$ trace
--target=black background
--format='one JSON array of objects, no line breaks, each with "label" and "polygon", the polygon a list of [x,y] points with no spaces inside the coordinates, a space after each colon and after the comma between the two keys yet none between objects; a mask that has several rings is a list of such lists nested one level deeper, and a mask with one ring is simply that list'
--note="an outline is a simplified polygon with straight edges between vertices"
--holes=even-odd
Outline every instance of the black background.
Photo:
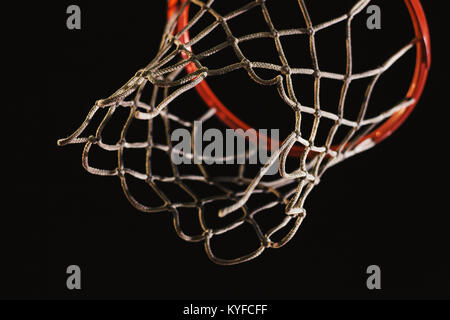
[{"label": "black background", "polygon": [[[156,52],[165,19],[164,0],[144,3],[78,3],[83,10],[82,31],[68,31],[65,26],[67,1],[56,2],[43,13],[51,23],[49,29],[38,30],[39,38],[30,39],[24,46],[33,66],[42,67],[43,77],[30,78],[39,92],[36,96],[19,95],[19,100],[28,101],[33,97],[34,105],[24,104],[22,109],[27,115],[26,125],[19,132],[23,139],[32,139],[26,148],[18,148],[15,162],[21,169],[16,173],[13,185],[15,205],[14,215],[19,221],[19,231],[27,236],[4,243],[15,255],[9,260],[13,271],[4,275],[1,296],[9,298],[65,298],[229,299],[370,298],[450,298],[450,276],[447,189],[446,123],[442,112],[446,108],[445,79],[445,15],[434,0],[423,3],[432,30],[433,62],[430,78],[420,104],[402,128],[381,145],[330,170],[308,200],[309,214],[294,239],[280,250],[269,250],[251,262],[229,267],[218,266],[209,261],[200,244],[189,244],[179,239],[174,232],[170,215],[144,215],[133,208],[123,196],[118,179],[93,176],[85,172],[80,165],[81,146],[56,147],[56,140],[66,135],[80,123],[94,101],[107,96],[150,60]],[[83,272],[82,291],[69,292],[65,285],[67,265],[78,264]],[[382,268],[382,291],[369,291],[366,287],[366,268],[374,263]],[[40,60],[34,59],[39,53],[45,53]]]}]

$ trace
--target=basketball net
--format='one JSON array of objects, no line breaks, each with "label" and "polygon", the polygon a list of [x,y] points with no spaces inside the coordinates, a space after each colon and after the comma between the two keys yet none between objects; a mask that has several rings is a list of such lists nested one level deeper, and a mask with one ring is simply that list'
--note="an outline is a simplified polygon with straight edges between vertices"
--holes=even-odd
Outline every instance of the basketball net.
[{"label": "basketball net", "polygon": [[[406,118],[417,103],[424,86],[429,66],[429,35],[419,1],[405,1],[412,15],[416,33],[414,39],[401,44],[381,66],[364,72],[355,73],[353,69],[352,40],[352,20],[368,6],[369,0],[357,1],[353,8],[345,14],[319,24],[314,24],[304,0],[297,1],[307,28],[280,30],[275,28],[265,1],[251,1],[245,6],[223,16],[214,10],[214,0],[169,0],[168,18],[158,54],[146,67],[140,70],[123,86],[108,98],[96,102],[79,128],[70,136],[58,141],[58,145],[83,144],[82,164],[87,171],[96,175],[118,177],[128,201],[138,210],[149,213],[170,212],[173,216],[174,227],[179,237],[190,242],[203,242],[208,257],[218,264],[235,264],[254,259],[266,249],[283,247],[294,236],[306,214],[304,205],[308,196],[328,168],[356,154],[371,148],[391,134]],[[171,158],[175,150],[171,140],[173,128],[185,128],[193,132],[195,122],[171,112],[171,104],[189,90],[196,89],[209,108],[196,121],[205,125],[215,117],[220,119],[227,127],[249,129],[247,125],[232,114],[212,92],[205,79],[231,73],[237,70],[245,70],[251,79],[262,86],[275,86],[280,96],[280,103],[289,106],[294,112],[295,128],[273,153],[256,175],[249,176],[246,164],[240,164],[234,175],[219,176],[210,172],[213,167],[201,163],[196,165],[197,173],[184,174]],[[417,65],[411,89],[402,101],[375,117],[367,117],[367,111],[375,86],[384,73],[408,52],[417,50]],[[347,63],[345,75],[320,69],[315,40],[316,35],[337,24],[346,24]],[[250,226],[260,246],[250,252],[234,257],[221,257],[214,250],[213,240],[245,225]],[[290,65],[283,49],[281,38],[301,35],[308,38],[310,47],[302,50],[309,50],[313,68]],[[249,60],[240,49],[240,44],[263,38],[275,41],[280,64],[274,64]],[[270,31],[235,37],[228,23],[251,10],[261,10]],[[345,118],[346,96],[352,82],[359,79],[370,79],[357,119]],[[340,99],[336,103],[336,112],[322,110],[320,102],[321,82],[324,78],[340,81],[342,85]],[[293,85],[292,77],[298,75],[309,76],[314,83],[314,105],[304,106]],[[128,117],[121,127],[120,139],[112,144],[104,142],[102,134],[119,109],[127,111]],[[105,152],[117,154],[117,166],[111,170],[90,166],[90,152],[94,145]],[[226,49],[231,48],[239,62],[217,69],[207,68],[201,61]],[[129,186],[130,179],[139,180],[147,186],[149,192],[161,199],[161,204],[153,206],[144,203],[136,198]],[[192,48],[216,28],[222,28],[228,40],[203,52],[194,52]],[[197,234],[188,234],[182,227],[184,209],[196,210],[201,231]],[[145,171],[136,170],[127,165],[125,154],[132,149],[145,151]],[[126,134],[132,125],[145,126],[148,135],[141,141],[129,141]],[[279,221],[268,228],[263,228],[258,217],[270,214],[275,210],[282,215]],[[161,184],[170,184],[190,197],[181,202],[161,189]],[[190,35],[189,31],[206,15],[213,16],[214,22],[199,33]],[[327,130],[325,144],[316,144],[316,137],[322,128],[320,124],[325,118],[335,124]],[[302,117],[307,114],[315,118],[311,132],[301,132]],[[100,114],[102,119],[94,134],[85,136],[85,132],[92,119]],[[165,143],[154,141],[152,133],[160,123],[165,135]],[[208,225],[209,214],[214,214],[227,223],[219,227]],[[191,182],[217,191],[214,195],[202,196]],[[288,173],[286,163],[291,156],[298,158],[299,168]],[[272,70],[278,75],[266,80],[257,74],[260,69]],[[171,166],[171,175],[159,175],[156,168],[164,163]],[[279,167],[278,176],[265,180],[269,168],[277,163]],[[347,127],[347,133],[341,141],[335,141],[336,132],[343,127]],[[215,213],[207,212],[205,207],[216,202],[221,204]],[[154,152],[165,155],[166,160],[153,163]],[[142,93],[150,88],[152,92],[151,99],[144,99]],[[247,150],[245,155],[236,153],[235,157],[249,157]],[[189,10],[194,8],[196,13],[189,18]],[[192,154],[183,155],[192,158]]]}]

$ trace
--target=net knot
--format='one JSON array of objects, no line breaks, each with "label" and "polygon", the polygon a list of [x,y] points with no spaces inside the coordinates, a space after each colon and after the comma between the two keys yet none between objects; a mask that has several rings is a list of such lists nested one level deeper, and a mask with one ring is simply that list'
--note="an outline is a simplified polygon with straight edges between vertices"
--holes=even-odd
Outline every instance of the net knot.
[{"label": "net knot", "polygon": [[90,135],[87,140],[89,140],[87,141],[93,144],[97,144],[95,143],[99,142],[99,138],[93,135]]},{"label": "net knot", "polygon": [[312,75],[314,78],[319,79],[322,77],[322,74],[320,70],[314,70],[313,74]]},{"label": "net knot", "polygon": [[229,36],[227,40],[230,45],[238,45],[239,43],[239,39],[233,36]]},{"label": "net knot", "polygon": [[275,29],[273,29],[272,28],[271,33],[272,38],[277,39],[275,38],[279,38],[279,31]]},{"label": "net knot", "polygon": [[245,58],[241,60],[241,63],[244,68],[249,69],[253,66],[252,65],[251,61],[246,58]]},{"label": "net knot", "polygon": [[320,119],[323,115],[322,111],[320,109],[316,109],[318,110],[315,110],[314,115],[317,119]]},{"label": "net knot", "polygon": [[125,177],[126,173],[125,169],[123,168],[119,168],[115,169],[117,170],[117,175],[120,177]]},{"label": "net knot", "polygon": [[285,65],[281,67],[281,70],[280,70],[283,75],[291,75],[292,73],[292,71],[289,65]]}]

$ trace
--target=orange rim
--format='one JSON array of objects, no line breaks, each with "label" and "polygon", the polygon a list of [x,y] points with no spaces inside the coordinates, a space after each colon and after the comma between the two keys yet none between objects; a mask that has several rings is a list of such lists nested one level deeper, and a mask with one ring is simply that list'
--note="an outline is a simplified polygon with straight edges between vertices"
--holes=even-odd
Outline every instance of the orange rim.
[{"label": "orange rim", "polygon": [[[411,113],[419,101],[424,89],[426,83],[431,62],[431,49],[429,28],[423,8],[419,0],[404,0],[411,17],[417,41],[416,48],[416,61],[415,70],[411,84],[406,96],[407,99],[415,99],[414,104],[395,113],[380,126],[375,130],[360,138],[356,146],[369,139],[376,143],[378,143],[389,137],[394,131],[398,129]],[[216,110],[216,115],[228,128],[248,130],[253,128],[241,120],[224,105],[211,89],[206,80],[204,80],[195,87],[196,91],[208,107]],[[170,18],[188,0],[168,0],[168,18]],[[179,18],[177,28],[178,32],[182,31],[187,25],[189,21],[189,5],[187,5]],[[300,146],[294,145],[289,156],[300,156],[305,148]],[[185,31],[179,40],[183,43],[186,43],[190,41],[189,31]],[[189,74],[198,70],[194,63],[190,63],[185,67]],[[267,145],[269,148],[271,144],[269,138],[264,137],[267,141]],[[333,149],[339,148],[339,146],[334,146]]]}]

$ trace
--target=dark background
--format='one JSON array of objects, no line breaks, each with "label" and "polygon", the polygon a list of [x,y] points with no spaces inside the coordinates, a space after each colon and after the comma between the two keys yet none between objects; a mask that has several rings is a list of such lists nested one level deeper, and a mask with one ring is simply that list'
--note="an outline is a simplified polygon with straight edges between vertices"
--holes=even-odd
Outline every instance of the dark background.
[{"label": "dark background", "polygon": [[[108,96],[156,54],[165,19],[165,1],[140,3],[76,3],[82,8],[82,31],[68,31],[65,26],[67,1],[56,2],[43,13],[48,18],[49,28],[38,30],[39,36],[22,45],[31,59],[30,63],[42,70],[44,76],[32,78],[33,87],[38,89],[34,107],[24,104],[27,125],[18,130],[21,137],[33,141],[24,148],[19,148],[16,163],[22,170],[17,172],[13,189],[20,232],[28,237],[13,237],[5,244],[14,254],[10,264],[12,269],[2,280],[1,296],[8,298],[65,298],[228,299],[370,298],[450,298],[450,276],[447,190],[446,123],[442,114],[446,106],[445,81],[445,16],[434,0],[424,3],[431,30],[433,51],[433,64],[429,80],[420,104],[400,130],[379,146],[330,169],[307,201],[309,214],[294,239],[282,249],[265,251],[259,258],[247,263],[228,267],[218,266],[209,261],[200,244],[189,244],[179,239],[174,232],[170,214],[144,215],[133,208],[123,195],[118,179],[93,176],[83,170],[80,163],[81,145],[56,148],[56,140],[72,132],[82,120],[95,100]],[[66,289],[66,267],[73,263],[82,268],[82,291],[73,293]],[[369,291],[366,287],[366,268],[374,263],[382,269],[382,291]],[[32,60],[41,52],[43,60]],[[24,95],[19,100],[31,98]]]}]

